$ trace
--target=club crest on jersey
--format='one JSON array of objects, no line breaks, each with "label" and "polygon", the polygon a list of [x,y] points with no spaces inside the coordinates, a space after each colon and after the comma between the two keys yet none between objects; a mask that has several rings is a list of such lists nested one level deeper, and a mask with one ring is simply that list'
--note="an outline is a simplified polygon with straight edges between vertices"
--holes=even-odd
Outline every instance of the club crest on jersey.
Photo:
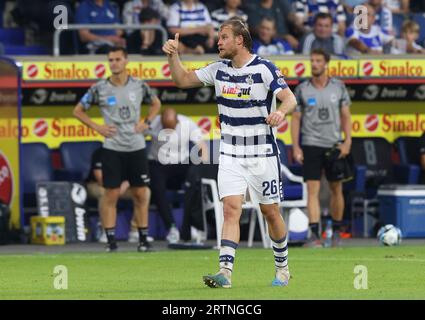
[{"label": "club crest on jersey", "polygon": [[334,103],[337,101],[337,97],[336,94],[332,93],[330,96],[330,101]]},{"label": "club crest on jersey", "polygon": [[319,112],[318,115],[320,120],[324,121],[328,119],[329,117],[329,110],[326,108],[319,108]]},{"label": "club crest on jersey", "polygon": [[249,85],[253,85],[254,83],[254,81],[251,74],[250,74],[246,77],[245,82]]},{"label": "club crest on jersey", "polygon": [[222,96],[226,98],[235,98],[250,99],[251,87],[246,88],[242,88],[238,85],[234,86],[228,86],[224,85],[221,90]]},{"label": "club crest on jersey", "polygon": [[130,109],[128,106],[122,106],[119,110],[119,112],[121,119],[125,120],[129,119],[131,114]]}]

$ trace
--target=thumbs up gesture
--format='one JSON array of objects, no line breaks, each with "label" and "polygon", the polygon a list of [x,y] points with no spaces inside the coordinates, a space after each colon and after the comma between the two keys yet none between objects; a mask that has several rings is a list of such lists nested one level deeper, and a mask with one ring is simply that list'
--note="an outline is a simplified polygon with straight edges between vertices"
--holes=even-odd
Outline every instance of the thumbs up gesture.
[{"label": "thumbs up gesture", "polygon": [[163,52],[170,56],[178,53],[179,35],[179,33],[176,33],[174,39],[170,39],[164,44],[162,48]]}]

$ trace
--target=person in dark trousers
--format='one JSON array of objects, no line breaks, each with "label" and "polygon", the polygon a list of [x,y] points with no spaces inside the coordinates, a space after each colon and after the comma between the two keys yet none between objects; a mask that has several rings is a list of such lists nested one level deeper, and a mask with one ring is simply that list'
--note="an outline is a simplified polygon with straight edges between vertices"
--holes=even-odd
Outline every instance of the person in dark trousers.
[{"label": "person in dark trousers", "polygon": [[[202,131],[191,119],[181,114],[177,114],[175,110],[171,108],[165,108],[160,116],[157,116],[152,122],[147,134],[152,135],[152,144],[149,151],[148,157],[151,176],[152,202],[156,205],[168,231],[167,239],[169,243],[177,243],[180,239],[180,233],[177,227],[171,212],[171,208],[166,196],[167,189],[171,186],[178,190],[183,184],[185,189],[184,204],[184,230],[183,240],[191,240],[191,235],[190,228],[193,224],[197,230],[203,229],[202,215],[199,200],[196,196],[200,194],[198,190],[194,190],[200,181],[199,162],[206,162],[208,158],[208,153],[206,145],[202,140]],[[190,149],[191,143],[201,151],[201,159],[194,155]],[[195,159],[191,159],[190,154]]]}]

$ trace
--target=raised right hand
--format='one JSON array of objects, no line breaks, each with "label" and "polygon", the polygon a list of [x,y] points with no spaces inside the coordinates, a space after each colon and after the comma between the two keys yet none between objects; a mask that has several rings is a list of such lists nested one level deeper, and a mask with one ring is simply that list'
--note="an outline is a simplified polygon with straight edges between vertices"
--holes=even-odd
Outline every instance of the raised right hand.
[{"label": "raised right hand", "polygon": [[117,133],[117,128],[114,126],[104,124],[106,125],[97,125],[95,129],[98,133],[107,138],[111,138],[113,136]]},{"label": "raised right hand", "polygon": [[172,39],[166,40],[168,41],[164,44],[162,48],[163,52],[170,56],[178,53],[179,35],[179,33],[176,33],[175,36],[174,40]]}]

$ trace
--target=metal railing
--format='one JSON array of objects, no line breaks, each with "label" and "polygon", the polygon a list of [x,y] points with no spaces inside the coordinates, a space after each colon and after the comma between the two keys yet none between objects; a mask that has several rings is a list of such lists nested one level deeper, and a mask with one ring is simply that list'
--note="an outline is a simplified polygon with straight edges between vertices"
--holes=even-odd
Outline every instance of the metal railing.
[{"label": "metal railing", "polygon": [[85,29],[94,30],[108,30],[112,29],[121,30],[159,30],[162,34],[162,39],[163,45],[167,41],[168,35],[166,30],[160,25],[149,24],[137,25],[115,24],[70,24],[65,28],[61,28],[55,30],[53,38],[53,56],[60,56],[60,47],[59,43],[62,32],[67,31],[72,31]]}]

